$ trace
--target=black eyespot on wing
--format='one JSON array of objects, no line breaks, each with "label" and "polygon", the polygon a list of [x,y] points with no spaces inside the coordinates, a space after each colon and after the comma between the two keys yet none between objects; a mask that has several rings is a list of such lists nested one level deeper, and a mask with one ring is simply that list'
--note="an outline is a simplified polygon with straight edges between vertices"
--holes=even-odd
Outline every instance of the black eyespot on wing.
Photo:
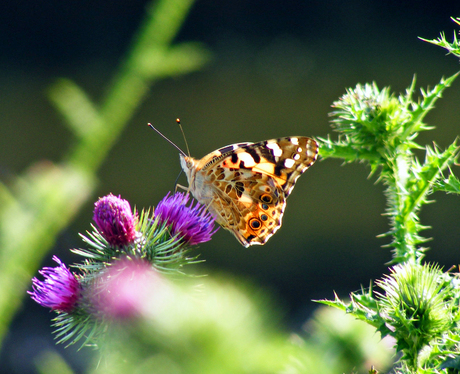
[{"label": "black eyespot on wing", "polygon": [[260,229],[262,225],[261,224],[260,220],[256,218],[252,218],[249,220],[249,224],[250,226],[253,230],[257,230]]},{"label": "black eyespot on wing", "polygon": [[[271,195],[267,194],[262,194],[260,197],[260,199],[263,203],[265,203],[269,204],[273,202],[273,199]],[[267,208],[269,207],[265,208],[264,207],[265,204],[262,204],[264,205],[262,207],[265,209],[269,209]]]}]

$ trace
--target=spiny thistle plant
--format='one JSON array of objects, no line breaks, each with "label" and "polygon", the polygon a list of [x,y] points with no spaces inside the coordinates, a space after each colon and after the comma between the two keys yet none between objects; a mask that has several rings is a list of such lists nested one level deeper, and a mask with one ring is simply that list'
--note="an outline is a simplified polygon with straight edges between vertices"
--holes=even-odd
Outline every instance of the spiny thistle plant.
[{"label": "spiny thistle plant", "polygon": [[55,255],[52,259],[60,265],[54,268],[46,267],[38,273],[44,276],[44,280],[33,279],[33,290],[28,292],[34,301],[58,313],[53,322],[56,329],[56,337],[59,343],[73,344],[82,339],[84,345],[96,344],[98,336],[106,330],[108,321],[121,318],[125,319],[136,316],[143,307],[143,303],[151,288],[155,288],[164,283],[165,274],[180,274],[183,266],[197,262],[197,257],[187,257],[192,246],[208,241],[216,231],[213,217],[199,204],[189,204],[189,196],[178,192],[171,196],[168,194],[160,202],[153,213],[149,210],[143,211],[138,215],[136,210],[132,211],[128,201],[110,194],[101,198],[95,203],[94,220],[96,224],[91,232],[81,236],[87,247],[83,249],[71,249],[72,252],[82,256],[84,260],[72,266],[80,272],[74,274]]},{"label": "spiny thistle plant", "polygon": [[[458,73],[446,79],[442,79],[433,89],[421,90],[421,98],[414,101],[415,78],[405,94],[397,96],[391,94],[389,88],[379,89],[376,84],[357,85],[333,104],[334,110],[331,114],[333,127],[339,134],[338,140],[322,139],[321,154],[323,158],[340,158],[348,162],[359,161],[369,164],[371,170],[386,187],[387,209],[386,214],[389,218],[391,229],[380,237],[391,238],[387,245],[393,252],[391,273],[374,282],[382,291],[366,290],[351,293],[349,303],[345,303],[336,295],[335,300],[321,300],[320,303],[336,307],[376,328],[382,337],[389,336],[395,338],[395,349],[401,353],[396,373],[460,373],[460,310],[460,281],[456,273],[444,272],[436,265],[422,263],[426,249],[423,245],[428,239],[421,236],[420,232],[428,228],[420,223],[419,214],[421,207],[430,202],[431,195],[437,191],[460,194],[460,180],[452,173],[452,166],[456,165],[459,149],[456,138],[444,151],[435,145],[424,147],[415,142],[419,132],[434,129],[422,122],[436,102],[457,77]],[[442,33],[440,38],[429,42],[447,49],[450,53],[460,58],[460,51],[456,35],[450,44]],[[423,162],[417,158],[414,151],[425,148],[425,158]],[[460,18],[452,19],[460,26]]]}]

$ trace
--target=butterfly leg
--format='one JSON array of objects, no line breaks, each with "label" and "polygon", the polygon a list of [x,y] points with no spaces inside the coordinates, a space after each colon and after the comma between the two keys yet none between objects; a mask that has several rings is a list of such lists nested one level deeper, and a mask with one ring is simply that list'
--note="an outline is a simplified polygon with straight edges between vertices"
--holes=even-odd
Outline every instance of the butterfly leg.
[{"label": "butterfly leg", "polygon": [[190,193],[190,187],[186,187],[179,184],[176,184],[175,187],[175,192],[174,190],[175,194],[179,189],[186,191],[187,194]]}]

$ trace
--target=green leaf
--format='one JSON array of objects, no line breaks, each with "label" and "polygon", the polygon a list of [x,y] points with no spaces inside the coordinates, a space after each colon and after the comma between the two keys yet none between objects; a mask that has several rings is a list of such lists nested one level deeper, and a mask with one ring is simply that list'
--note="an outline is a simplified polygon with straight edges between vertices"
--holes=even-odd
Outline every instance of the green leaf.
[{"label": "green leaf", "polygon": [[[437,39],[430,40],[419,37],[419,39],[423,40],[424,41],[441,47],[447,50],[448,54],[452,54],[458,57],[460,57],[460,44],[457,38],[456,32],[454,32],[452,42],[448,42],[444,32],[441,32],[440,37]],[[452,21],[456,23],[458,25],[460,25],[460,18],[455,18],[451,17]]]},{"label": "green leaf", "polygon": [[448,177],[448,178],[440,180],[437,181],[433,186],[433,190],[436,191],[442,191],[448,193],[460,194],[460,181],[456,176],[451,173],[450,173]]}]

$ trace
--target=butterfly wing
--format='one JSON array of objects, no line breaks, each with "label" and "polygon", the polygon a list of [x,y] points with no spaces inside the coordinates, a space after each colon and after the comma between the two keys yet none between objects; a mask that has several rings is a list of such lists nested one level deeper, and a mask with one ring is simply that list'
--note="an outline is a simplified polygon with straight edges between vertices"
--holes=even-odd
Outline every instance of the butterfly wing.
[{"label": "butterfly wing", "polygon": [[232,232],[244,247],[256,244],[262,245],[278,230],[281,225],[287,198],[291,192],[299,176],[315,162],[318,151],[318,145],[313,139],[305,137],[287,137],[255,143],[242,143],[224,147],[197,161],[194,165],[195,173],[194,178],[189,178],[192,193],[201,202],[207,205],[209,210],[216,216],[216,221],[223,227]]}]

